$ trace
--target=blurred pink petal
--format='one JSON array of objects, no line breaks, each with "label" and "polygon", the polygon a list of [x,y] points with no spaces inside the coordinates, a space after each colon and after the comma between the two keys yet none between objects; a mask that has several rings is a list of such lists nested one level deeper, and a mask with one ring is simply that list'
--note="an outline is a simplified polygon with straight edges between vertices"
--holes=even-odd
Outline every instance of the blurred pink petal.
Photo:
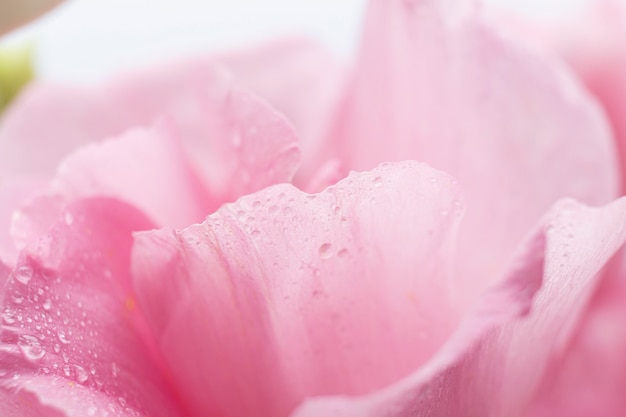
[{"label": "blurred pink petal", "polygon": [[66,155],[84,145],[117,136],[129,129],[150,126],[159,118],[166,118],[174,125],[191,164],[214,196],[211,211],[223,203],[276,182],[289,181],[294,174],[299,158],[295,135],[286,120],[262,101],[237,87],[229,74],[209,58],[198,58],[132,74],[93,89],[38,85],[26,90],[4,117],[0,126],[0,175],[25,173],[52,176],[57,166]]},{"label": "blurred pink petal", "polygon": [[141,213],[115,200],[94,199],[80,201],[68,208],[47,235],[24,250],[5,287],[0,338],[0,385],[3,389],[32,392],[42,404],[62,410],[65,416],[78,417],[97,415],[137,416],[144,415],[171,417],[182,415],[162,371],[162,363],[152,344],[137,306],[129,278],[129,260],[133,230],[150,228],[150,224]]},{"label": "blurred pink petal", "polygon": [[46,186],[45,181],[24,177],[10,178],[2,178],[0,185],[0,262],[4,261],[13,265],[17,259],[18,252],[13,239],[9,232],[12,223],[16,212],[20,207],[23,204],[36,196],[44,190]]},{"label": "blurred pink petal", "polygon": [[368,173],[354,174],[318,195],[307,195],[288,185],[275,186],[225,206],[203,223],[177,232],[168,229],[138,234],[133,256],[133,268],[139,304],[145,313],[184,398],[194,416],[285,416],[307,396],[330,394],[363,395],[405,377],[436,353],[458,322],[458,311],[452,303],[455,289],[449,286],[449,268],[456,229],[462,210],[457,187],[449,177],[426,166],[410,162],[383,166]]},{"label": "blurred pink petal", "polygon": [[374,394],[360,397],[331,397],[311,400],[292,416],[299,417],[333,416],[338,417],[391,417],[420,416],[443,417],[474,416],[521,416],[529,404],[553,355],[563,348],[575,329],[585,304],[595,287],[604,265],[626,240],[626,198],[601,208],[588,208],[572,201],[561,202],[548,214],[535,234],[528,239],[502,280],[483,295],[475,309],[460,325],[454,334],[430,361],[403,380]]},{"label": "blurred pink petal", "polygon": [[319,45],[308,39],[295,38],[276,41],[249,49],[221,55],[216,58],[230,70],[237,81],[268,101],[271,105],[285,115],[294,126],[298,134],[300,147],[304,158],[314,155],[320,146],[319,138],[326,134],[332,114],[336,109],[347,78],[345,70],[335,57]]},{"label": "blurred pink petal", "polygon": [[[385,160],[390,161],[410,158],[426,162],[455,176],[467,193],[468,212],[459,237],[460,251],[457,275],[465,277],[466,300],[458,300],[465,305],[492,279],[506,267],[506,261],[522,237],[559,197],[572,197],[589,204],[605,204],[616,196],[618,189],[618,171],[611,133],[604,117],[586,93],[559,63],[500,36],[484,23],[472,1],[396,0],[373,0],[370,5],[360,57],[357,63],[352,88],[336,121],[336,126],[318,163],[338,156],[345,169],[368,169]],[[311,165],[303,169],[312,176]]]},{"label": "blurred pink petal", "polygon": [[546,28],[548,42],[566,61],[595,96],[599,99],[611,121],[616,137],[622,169],[622,190],[626,185],[626,44],[626,7],[622,2],[610,0],[596,0],[588,2],[588,8],[582,10],[577,19],[560,28]]}]

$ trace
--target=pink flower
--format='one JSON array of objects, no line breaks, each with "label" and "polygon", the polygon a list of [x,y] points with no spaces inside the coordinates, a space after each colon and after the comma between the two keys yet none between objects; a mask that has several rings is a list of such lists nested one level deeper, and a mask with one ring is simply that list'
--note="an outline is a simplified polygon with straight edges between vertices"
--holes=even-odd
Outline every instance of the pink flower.
[{"label": "pink flower", "polygon": [[507,416],[622,416],[626,410],[623,389],[626,371],[621,353],[626,344],[622,247],[626,237],[626,200],[619,198],[621,168],[608,119],[572,72],[556,58],[493,29],[470,0],[372,0],[356,65],[346,71],[307,41],[287,41],[236,54],[194,59],[127,76],[91,90],[45,85],[34,86],[5,114],[0,131],[0,228],[0,277],[4,284],[0,341],[0,414],[12,416],[310,417]]}]

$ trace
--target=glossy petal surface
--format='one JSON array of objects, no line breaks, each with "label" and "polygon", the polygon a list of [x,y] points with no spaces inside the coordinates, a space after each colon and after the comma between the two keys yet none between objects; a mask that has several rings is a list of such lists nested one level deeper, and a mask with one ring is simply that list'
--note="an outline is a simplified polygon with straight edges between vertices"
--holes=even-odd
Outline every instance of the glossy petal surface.
[{"label": "glossy petal surface", "polygon": [[410,162],[383,166],[368,173],[354,174],[319,195],[307,195],[288,185],[274,186],[224,207],[201,224],[178,232],[167,230],[139,233],[132,261],[138,300],[158,340],[159,346],[190,409],[197,415],[228,416],[286,416],[305,396],[329,394],[365,394],[406,376],[435,353],[458,323],[458,313],[451,300],[447,265],[452,256],[456,227],[462,211],[458,189],[449,177],[426,166]]},{"label": "glossy petal surface", "polygon": [[174,417],[180,415],[173,395],[161,372],[159,357],[155,353],[136,305],[129,279],[129,259],[133,230],[150,228],[150,224],[140,212],[114,200],[93,199],[80,201],[69,207],[47,234],[24,250],[5,287],[0,338],[0,386],[9,390],[22,390],[34,394],[41,403],[62,410],[67,417],[102,416],[161,416]]},{"label": "glossy petal surface", "polygon": [[[337,118],[335,131],[327,143],[325,160],[339,156],[344,168],[368,169],[385,160],[390,161],[410,158],[426,162],[455,176],[467,194],[468,212],[459,238],[460,252],[458,275],[466,277],[467,304],[491,280],[504,270],[506,261],[522,237],[560,197],[572,197],[589,204],[605,204],[617,195],[618,170],[610,130],[602,114],[586,93],[558,63],[499,35],[482,20],[472,1],[399,0],[373,0],[370,5],[361,52],[355,71],[353,85]],[[476,242],[481,242],[483,250],[475,251]]]}]

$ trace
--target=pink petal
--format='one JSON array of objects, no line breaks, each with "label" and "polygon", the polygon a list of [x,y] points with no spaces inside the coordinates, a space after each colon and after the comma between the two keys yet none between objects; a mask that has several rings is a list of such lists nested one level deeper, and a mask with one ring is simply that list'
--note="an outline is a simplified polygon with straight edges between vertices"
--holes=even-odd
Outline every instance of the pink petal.
[{"label": "pink petal", "polygon": [[295,413],[294,417],[332,416],[337,417],[389,417],[422,416],[443,417],[472,416],[521,416],[529,404],[553,355],[562,349],[572,335],[584,306],[595,286],[603,266],[626,240],[626,198],[601,208],[591,208],[569,201],[562,202],[546,217],[538,231],[529,239],[503,279],[484,294],[476,308],[461,324],[455,333],[430,361],[403,380],[374,394],[358,397],[330,397],[311,400]]},{"label": "pink petal", "polygon": [[23,178],[2,178],[0,185],[0,260],[12,264],[16,261],[18,253],[15,243],[9,231],[16,212],[20,207],[38,194],[45,188],[45,181],[33,178],[21,177]]},{"label": "pink petal", "polygon": [[85,146],[64,160],[59,169],[59,173],[53,183],[51,192],[62,196],[69,201],[92,196],[106,196],[118,198],[131,203],[150,216],[157,224],[181,227],[203,220],[209,212],[209,208],[219,202],[212,201],[197,176],[192,170],[177,137],[164,126],[157,126],[152,128],[132,130],[118,138]]},{"label": "pink petal", "polygon": [[318,44],[306,39],[284,39],[246,50],[217,57],[234,75],[237,81],[268,101],[271,105],[285,115],[294,126],[298,134],[300,147],[305,158],[312,156],[316,153],[320,144],[319,138],[325,134],[332,114],[336,109],[346,78],[344,69],[332,55]]},{"label": "pink petal", "polygon": [[608,274],[604,277],[589,306],[585,311],[577,328],[575,336],[562,355],[552,363],[531,409],[525,416],[530,417],[546,417],[550,416],[579,417],[596,416],[605,417],[626,415],[626,398],[623,391],[626,386],[626,358],[623,354],[626,350],[626,293],[625,252],[622,250]]},{"label": "pink petal", "polygon": [[137,234],[133,265],[138,299],[189,409],[198,416],[285,416],[306,397],[327,394],[365,394],[400,379],[429,359],[445,341],[458,321],[458,312],[449,297],[448,266],[461,211],[458,191],[451,178],[426,166],[410,162],[385,165],[369,173],[354,174],[319,195],[307,195],[288,185],[274,186],[226,206],[199,225],[177,232],[168,229]]},{"label": "pink petal", "polygon": [[285,119],[263,102],[234,85],[232,78],[210,58],[198,58],[131,74],[97,88],[85,89],[40,85],[27,90],[4,116],[0,133],[0,174],[13,173],[35,173],[51,176],[64,156],[83,145],[116,136],[131,128],[151,125],[158,117],[167,117],[176,127],[184,148],[194,167],[217,200],[213,202],[215,206],[273,183],[291,180],[299,159],[295,135]]},{"label": "pink petal", "polygon": [[588,8],[584,9],[577,18],[559,29],[553,26],[545,30],[552,36],[543,36],[542,40],[549,39],[549,43],[567,62],[594,95],[599,99],[611,122],[615,133],[622,169],[622,190],[626,185],[626,76],[624,72],[626,65],[626,46],[623,40],[626,36],[626,8],[622,2],[607,0],[588,2]]},{"label": "pink petal", "polygon": [[150,224],[144,216],[135,210],[114,200],[93,199],[80,201],[70,206],[44,237],[24,250],[5,287],[0,338],[0,386],[6,389],[31,392],[44,404],[62,410],[64,415],[74,417],[115,415],[124,416],[155,416],[172,417],[182,415],[162,373],[162,363],[148,337],[129,282],[129,259],[133,230],[151,228]]},{"label": "pink petal", "polygon": [[[572,197],[589,204],[604,204],[616,196],[618,171],[610,131],[602,114],[571,76],[557,63],[498,35],[482,21],[472,1],[398,0],[373,0],[371,4],[353,83],[321,160],[338,157],[349,169],[368,169],[383,161],[414,159],[426,162],[455,176],[467,192],[468,213],[459,237],[460,253],[458,276],[465,277],[465,283],[459,283],[459,292],[467,296],[459,302],[466,306],[483,287],[483,283],[493,278],[506,267],[505,263],[524,234],[559,197]],[[485,246],[478,254],[474,249],[478,240]]]}]

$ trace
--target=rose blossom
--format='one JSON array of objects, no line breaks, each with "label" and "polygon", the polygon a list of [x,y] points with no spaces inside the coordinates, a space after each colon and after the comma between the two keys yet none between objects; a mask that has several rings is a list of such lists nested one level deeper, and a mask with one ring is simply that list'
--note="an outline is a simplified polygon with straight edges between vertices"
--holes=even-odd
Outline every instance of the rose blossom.
[{"label": "rose blossom", "polygon": [[[549,54],[493,29],[473,2],[461,0],[371,0],[356,64],[346,71],[312,43],[300,40],[280,42],[240,53],[192,59],[129,75],[92,89],[40,84],[28,89],[3,117],[0,133],[0,228],[0,277],[4,282],[0,343],[0,412],[10,416],[260,416],[327,417],[622,415],[626,410],[620,383],[626,374],[618,347],[624,346],[623,277],[620,249],[625,241],[626,200],[618,199],[621,171],[609,122],[599,106],[566,66]],[[611,376],[593,375],[600,389],[585,390],[590,362],[619,358]]]}]

